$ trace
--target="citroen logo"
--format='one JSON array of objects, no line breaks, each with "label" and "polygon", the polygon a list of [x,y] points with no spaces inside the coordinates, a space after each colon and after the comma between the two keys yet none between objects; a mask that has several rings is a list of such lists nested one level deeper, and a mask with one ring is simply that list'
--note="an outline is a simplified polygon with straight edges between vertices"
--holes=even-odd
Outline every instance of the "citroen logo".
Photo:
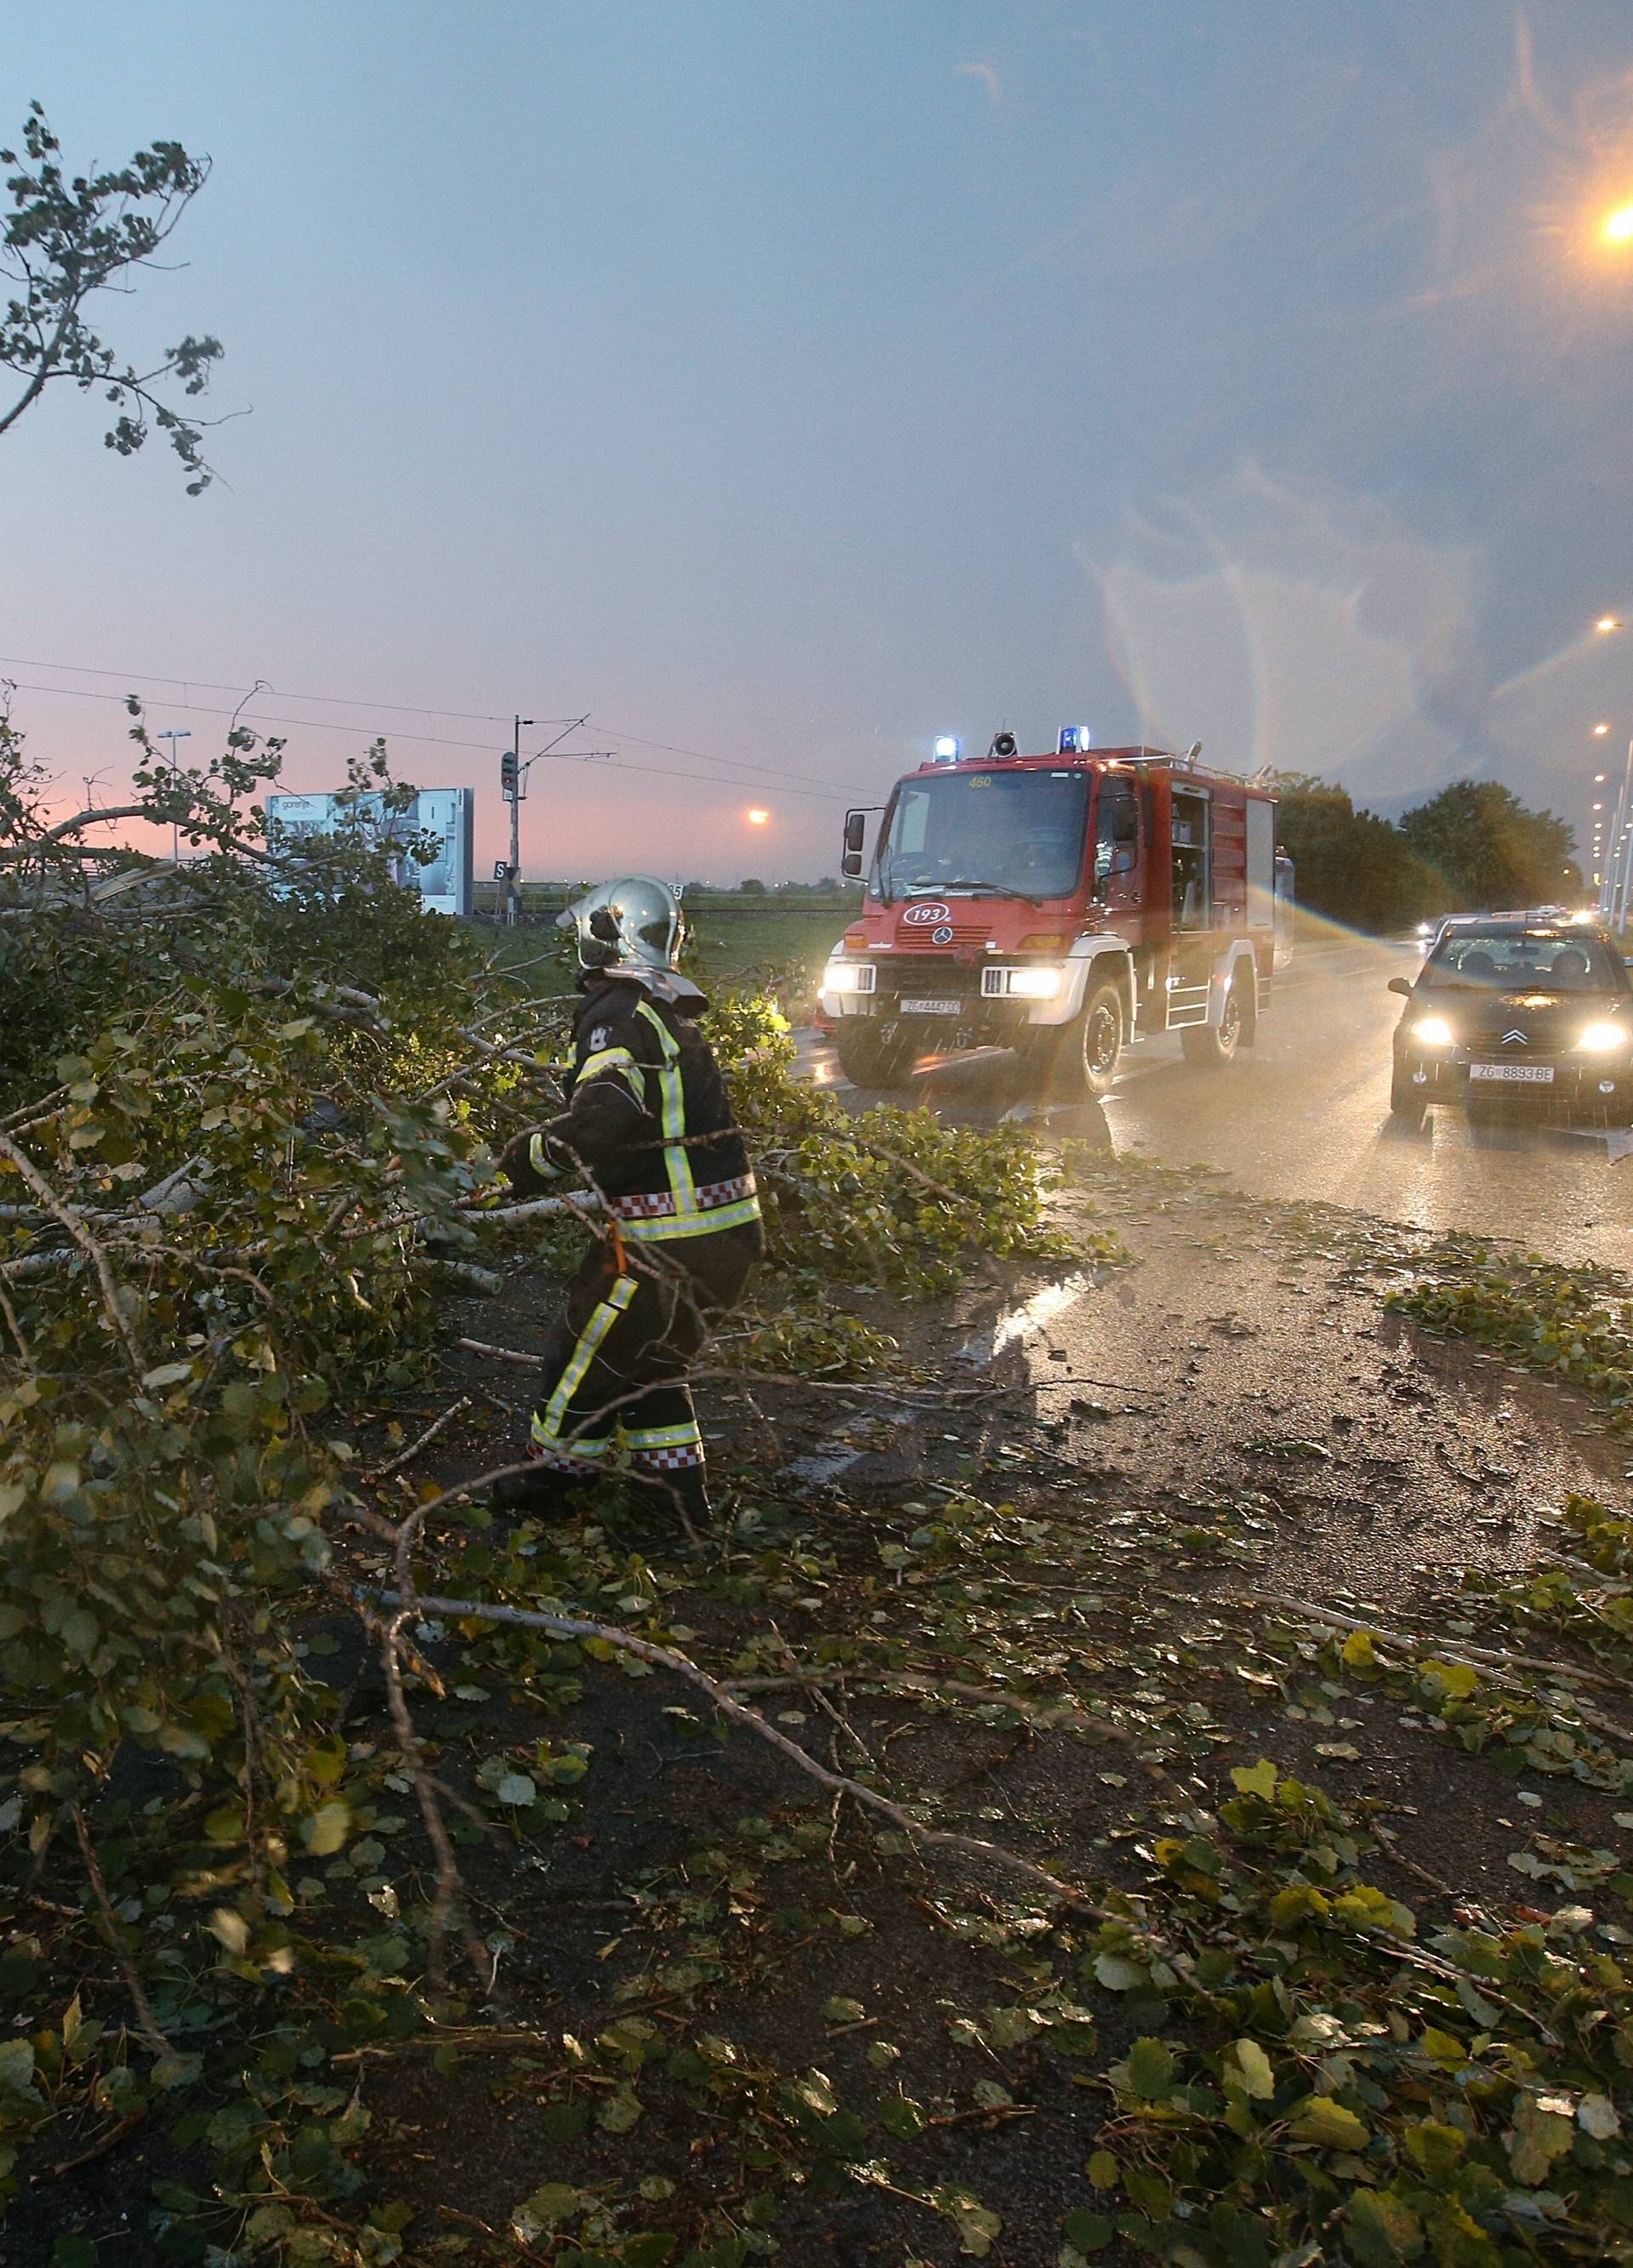
[{"label": "citroen logo", "polygon": [[1503,1035],[1501,1043],[1504,1045],[1521,1044],[1527,1044],[1527,1034],[1519,1028],[1513,1028]]}]

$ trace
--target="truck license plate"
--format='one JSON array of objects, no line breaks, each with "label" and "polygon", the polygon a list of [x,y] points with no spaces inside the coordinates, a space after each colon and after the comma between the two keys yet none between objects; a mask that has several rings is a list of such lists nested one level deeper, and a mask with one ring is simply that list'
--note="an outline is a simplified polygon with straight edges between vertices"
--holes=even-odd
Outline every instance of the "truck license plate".
[{"label": "truck license plate", "polygon": [[908,1014],[926,1014],[955,1016],[961,1012],[961,1003],[958,1000],[917,998],[904,998],[900,1002],[901,1012]]},{"label": "truck license plate", "polygon": [[1469,1065],[1470,1079],[1533,1084],[1552,1084],[1555,1077],[1553,1067],[1515,1064],[1488,1064],[1474,1063]]}]

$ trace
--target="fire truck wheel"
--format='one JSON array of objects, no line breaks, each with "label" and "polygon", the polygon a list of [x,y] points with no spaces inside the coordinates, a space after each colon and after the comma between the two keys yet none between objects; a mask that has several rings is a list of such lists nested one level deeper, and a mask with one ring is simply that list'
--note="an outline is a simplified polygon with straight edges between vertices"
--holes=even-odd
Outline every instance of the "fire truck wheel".
[{"label": "fire truck wheel", "polygon": [[897,1034],[867,1019],[840,1019],[834,1029],[834,1042],[842,1072],[852,1084],[860,1088],[891,1089],[906,1085],[915,1059],[913,1049]]},{"label": "fire truck wheel", "polygon": [[1027,1058],[1042,1072],[1044,1086],[1078,1095],[1102,1096],[1110,1092],[1116,1076],[1124,1038],[1124,1012],[1122,993],[1114,983],[1103,983],[1090,991],[1078,1015],[1058,1034],[1041,1035],[1027,1048]]},{"label": "fire truck wheel", "polygon": [[1181,1034],[1183,1054],[1188,1063],[1205,1068],[1222,1068],[1233,1061],[1242,1042],[1247,1017],[1239,982],[1233,982],[1226,994],[1219,1025],[1183,1027]]}]

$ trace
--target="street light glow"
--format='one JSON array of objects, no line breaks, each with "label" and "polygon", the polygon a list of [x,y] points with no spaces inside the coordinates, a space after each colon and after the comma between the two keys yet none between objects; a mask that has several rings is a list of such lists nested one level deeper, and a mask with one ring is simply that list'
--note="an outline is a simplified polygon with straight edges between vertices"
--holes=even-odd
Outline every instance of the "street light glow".
[{"label": "street light glow", "polygon": [[1607,722],[1600,722],[1593,728],[1594,737],[1602,737],[1607,735],[1610,728]]},{"label": "street light glow", "polygon": [[1600,617],[1594,626],[1599,633],[1609,633],[1619,630],[1624,626],[1619,619],[1610,615],[1607,615]]},{"label": "street light glow", "polygon": [[744,815],[750,826],[761,827],[769,823],[772,814],[769,809],[756,806],[749,808]]},{"label": "street light glow", "polygon": [[1615,209],[1607,217],[1601,225],[1601,239],[1608,245],[1633,244],[1633,202]]}]

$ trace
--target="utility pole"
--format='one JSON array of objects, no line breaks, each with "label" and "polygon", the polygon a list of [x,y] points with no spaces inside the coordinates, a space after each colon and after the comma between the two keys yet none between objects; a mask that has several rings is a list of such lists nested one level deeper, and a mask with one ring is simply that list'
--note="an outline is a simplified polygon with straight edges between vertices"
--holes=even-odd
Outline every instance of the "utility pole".
[{"label": "utility pole", "polygon": [[524,791],[520,745],[521,730],[534,721],[518,715],[514,717],[512,739],[508,756],[502,761],[502,792],[507,793],[510,805],[510,837],[507,886],[506,925],[514,926],[519,923],[520,902],[519,864],[519,802]]},{"label": "utility pole", "polygon": [[[167,740],[170,743],[170,768],[173,786],[177,766],[176,742],[181,738],[192,736],[189,729],[170,729],[156,733],[153,736],[155,740]],[[173,821],[173,865],[179,865],[179,828]]]},{"label": "utility pole", "polygon": [[[506,925],[515,925],[519,918],[520,897],[519,868],[519,803],[526,794],[526,777],[533,763],[551,758],[560,742],[589,721],[588,712],[567,725],[544,748],[524,761],[520,754],[521,729],[535,721],[516,715],[511,747],[501,755],[501,790],[511,806],[509,868]],[[569,752],[562,760],[586,762],[612,760],[610,751]]]}]

